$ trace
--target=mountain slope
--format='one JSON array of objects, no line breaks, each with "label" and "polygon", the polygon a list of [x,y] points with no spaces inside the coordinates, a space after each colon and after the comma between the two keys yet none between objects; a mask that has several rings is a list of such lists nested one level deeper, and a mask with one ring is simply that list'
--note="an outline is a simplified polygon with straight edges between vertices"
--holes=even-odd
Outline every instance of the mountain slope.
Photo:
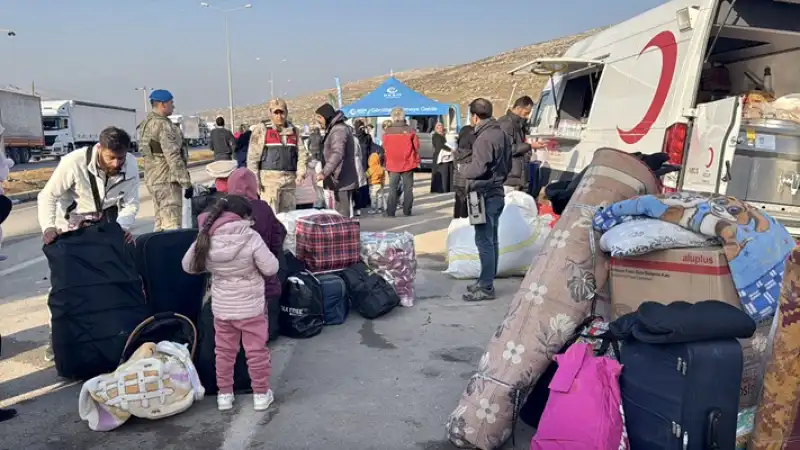
[{"label": "mountain slope", "polygon": [[[470,63],[440,68],[413,70],[394,73],[395,77],[426,96],[441,102],[460,104],[463,110],[470,101],[477,97],[489,98],[494,104],[496,117],[503,113],[515,81],[518,85],[514,96],[529,95],[536,100],[547,78],[530,75],[508,76],[508,71],[531,60],[541,57],[562,55],[572,44],[599,31],[592,30],[581,34],[565,37],[516,49]],[[312,120],[315,109],[323,103],[328,102],[329,94],[336,96],[336,90],[334,88],[287,100],[292,120],[298,125],[308,123]],[[345,84],[342,88],[344,105],[349,104],[372,91],[387,78],[387,74]],[[265,104],[236,108],[235,113],[237,123],[254,123],[268,117]],[[208,120],[220,115],[227,118],[227,108],[199,113]]]}]

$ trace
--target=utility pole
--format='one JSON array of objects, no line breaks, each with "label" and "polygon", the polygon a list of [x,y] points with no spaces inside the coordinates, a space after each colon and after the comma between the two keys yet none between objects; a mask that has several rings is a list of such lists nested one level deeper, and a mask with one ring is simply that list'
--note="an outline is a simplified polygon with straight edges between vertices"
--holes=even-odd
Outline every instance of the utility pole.
[{"label": "utility pole", "polygon": [[143,87],[139,87],[135,88],[135,90],[140,91],[142,91],[143,96],[144,108],[144,114],[147,115],[148,111],[148,103],[149,105],[148,97],[148,93],[149,89],[145,86],[141,86]]},{"label": "utility pole", "polygon": [[229,98],[230,130],[234,130],[234,117],[232,69],[230,44],[229,27],[228,14],[235,11],[252,8],[252,5],[248,3],[242,6],[228,9],[221,9],[213,6],[206,2],[201,2],[199,6],[206,8],[212,9],[222,13],[224,15],[227,65],[228,88]]},{"label": "utility pole", "polygon": [[31,93],[36,96],[35,83],[33,80],[31,83]]}]

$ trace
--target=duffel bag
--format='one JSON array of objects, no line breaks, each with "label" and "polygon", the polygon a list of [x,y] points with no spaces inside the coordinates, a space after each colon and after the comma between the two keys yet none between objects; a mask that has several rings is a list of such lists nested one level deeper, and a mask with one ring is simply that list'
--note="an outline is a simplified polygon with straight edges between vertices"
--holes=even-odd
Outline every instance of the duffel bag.
[{"label": "duffel bag", "polygon": [[324,312],[322,288],[314,276],[307,272],[299,272],[289,276],[281,298],[281,310],[279,318],[279,326],[281,334],[294,338],[309,338],[315,336],[321,332],[324,324]]},{"label": "duffel bag", "polygon": [[351,301],[352,308],[367,319],[374,319],[386,314],[400,304],[400,299],[392,286],[382,277],[374,271],[370,271],[366,265],[360,262],[352,265],[342,271],[340,276],[344,279]]}]

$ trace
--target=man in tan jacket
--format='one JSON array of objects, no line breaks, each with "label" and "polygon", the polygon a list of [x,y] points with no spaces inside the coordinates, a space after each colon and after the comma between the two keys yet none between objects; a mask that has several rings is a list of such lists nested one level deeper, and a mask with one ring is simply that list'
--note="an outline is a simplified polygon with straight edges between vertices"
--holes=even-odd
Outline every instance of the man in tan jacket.
[{"label": "man in tan jacket", "polygon": [[258,178],[261,198],[270,205],[275,213],[293,211],[296,206],[296,186],[302,183],[307,171],[308,155],[298,129],[287,121],[288,109],[284,99],[276,98],[267,103],[271,117],[271,125],[260,123],[253,128],[247,156],[247,166]]}]

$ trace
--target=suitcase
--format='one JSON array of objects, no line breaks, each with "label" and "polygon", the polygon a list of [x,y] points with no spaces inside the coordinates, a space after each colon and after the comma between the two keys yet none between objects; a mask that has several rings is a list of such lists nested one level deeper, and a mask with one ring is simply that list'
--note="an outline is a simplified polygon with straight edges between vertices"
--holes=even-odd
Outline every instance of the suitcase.
[{"label": "suitcase", "polygon": [[739,399],[743,360],[741,347],[737,339],[724,339],[683,344],[655,345],[632,340],[621,345],[621,361],[623,368],[620,384],[626,424],[631,449],[654,450],[726,450],[735,448]]},{"label": "suitcase", "polygon": [[360,223],[356,220],[332,214],[319,214],[297,219],[296,252],[297,258],[305,263],[311,273],[340,270],[360,261]]},{"label": "suitcase", "polygon": [[322,289],[323,300],[324,320],[324,325],[336,325],[344,323],[349,312],[349,298],[344,280],[336,274],[321,274],[316,277],[319,282]]},{"label": "suitcase", "polygon": [[162,312],[172,312],[182,314],[196,323],[199,316],[208,277],[207,274],[192,275],[185,272],[181,264],[182,259],[197,236],[198,229],[181,229],[143,234],[136,238],[136,265],[143,282],[146,298],[154,314]]}]

